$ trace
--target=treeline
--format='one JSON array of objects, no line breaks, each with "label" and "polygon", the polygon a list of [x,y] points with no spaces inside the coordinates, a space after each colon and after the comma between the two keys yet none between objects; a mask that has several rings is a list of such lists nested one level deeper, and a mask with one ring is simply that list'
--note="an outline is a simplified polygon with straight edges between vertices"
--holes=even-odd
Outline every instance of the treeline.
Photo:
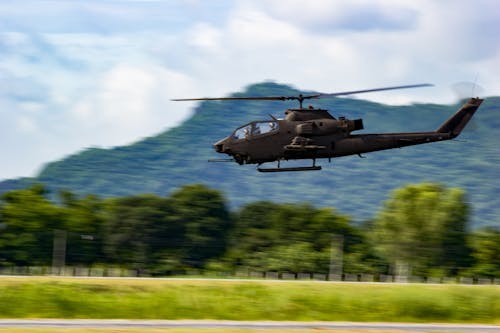
[{"label": "treeline", "polygon": [[462,190],[431,183],[405,186],[394,191],[374,218],[363,223],[354,223],[350,217],[330,208],[318,208],[308,204],[285,204],[269,202],[252,202],[232,212],[221,192],[202,185],[190,185],[182,187],[167,197],[149,194],[103,199],[93,195],[78,197],[70,192],[59,192],[57,204],[47,198],[49,194],[42,185],[4,193],[0,199],[0,266],[50,266],[61,253],[59,248],[65,243],[63,256],[66,266],[116,266],[143,271],[153,275],[182,274],[197,269],[224,272],[243,270],[267,272],[294,272],[415,275],[422,276],[471,276],[500,277],[500,229],[488,228],[471,231],[468,224],[470,207]]}]

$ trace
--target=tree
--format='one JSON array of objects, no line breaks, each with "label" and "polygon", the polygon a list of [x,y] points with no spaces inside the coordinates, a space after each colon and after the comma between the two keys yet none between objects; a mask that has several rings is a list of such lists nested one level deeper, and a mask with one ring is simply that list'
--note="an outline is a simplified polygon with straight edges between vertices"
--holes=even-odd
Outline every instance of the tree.
[{"label": "tree", "polygon": [[48,193],[42,185],[35,185],[26,189],[10,191],[2,195],[1,215],[2,227],[0,231],[0,265],[16,265],[20,266],[31,265],[49,265],[52,260],[53,233],[54,229],[64,229],[65,225],[64,214],[62,210],[51,202],[44,196]]},{"label": "tree", "polygon": [[373,221],[369,220],[364,223],[353,231],[357,241],[351,246],[349,250],[344,256],[344,271],[349,273],[362,274],[386,274],[388,270],[389,265],[386,260],[379,255],[375,250],[375,246],[371,240],[371,229]]},{"label": "tree", "polygon": [[478,230],[471,234],[470,239],[470,243],[473,250],[472,254],[475,260],[474,265],[471,270],[472,273],[481,276],[500,277],[500,229],[490,227]]},{"label": "tree", "polygon": [[468,263],[470,251],[466,243],[467,227],[469,208],[463,190],[456,188],[447,188],[439,184],[429,183],[423,183],[414,185],[409,185],[393,191],[376,218],[372,226],[372,240],[379,254],[390,262],[396,270],[407,267],[417,274],[430,274],[432,270],[439,270],[443,273],[454,274],[460,268]]},{"label": "tree", "polygon": [[66,231],[67,237],[66,264],[71,265],[90,265],[96,263],[103,263],[105,260],[102,247],[104,219],[104,204],[101,199],[93,195],[89,195],[79,198],[69,191],[61,191],[59,194],[65,221],[64,231]]},{"label": "tree", "polygon": [[224,198],[220,192],[200,184],[185,186],[174,192],[170,197],[172,204],[175,223],[182,227],[184,238],[182,246],[183,250],[183,261],[188,266],[202,268],[208,260],[219,257],[226,251],[227,241],[227,236],[231,227],[231,218]]},{"label": "tree", "polygon": [[235,217],[235,227],[231,236],[231,246],[224,259],[234,267],[243,267],[253,270],[269,271],[316,272],[328,273],[333,235],[343,235],[345,242],[344,250],[349,251],[357,241],[355,230],[349,223],[348,217],[342,215],[331,209],[325,208],[318,209],[308,204],[280,204],[260,201],[252,203],[242,207]]},{"label": "tree", "polygon": [[174,212],[170,199],[150,194],[111,199],[106,203],[106,218],[104,230],[104,250],[110,261],[138,269],[157,269],[160,264],[171,256],[176,257],[175,250],[182,241],[182,232],[180,226],[171,218]]}]

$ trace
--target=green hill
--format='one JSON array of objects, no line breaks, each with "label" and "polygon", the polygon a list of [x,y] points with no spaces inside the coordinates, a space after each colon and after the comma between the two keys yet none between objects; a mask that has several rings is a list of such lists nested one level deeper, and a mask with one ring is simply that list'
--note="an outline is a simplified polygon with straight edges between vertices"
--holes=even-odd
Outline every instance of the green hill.
[{"label": "green hill", "polygon": [[[92,148],[47,165],[36,178],[11,180],[0,183],[0,191],[21,187],[35,181],[45,183],[51,190],[68,189],[81,194],[92,193],[104,196],[120,196],[145,192],[165,194],[182,185],[190,183],[202,183],[223,191],[233,207],[256,200],[270,200],[278,202],[310,202],[317,206],[331,206],[360,220],[367,219],[374,215],[391,190],[404,184],[425,181],[435,181],[466,189],[472,206],[475,225],[500,225],[500,191],[498,179],[500,175],[500,153],[498,133],[500,126],[500,97],[487,98],[475,116],[475,121],[457,140],[372,153],[361,159],[355,156],[335,159],[330,163],[321,160],[324,170],[317,172],[263,174],[256,171],[254,165],[241,166],[231,163],[207,163],[208,159],[221,157],[213,151],[212,144],[230,133],[236,127],[253,120],[269,119],[269,114],[282,118],[284,108],[297,106],[292,102],[234,101],[199,103],[191,118],[179,126],[131,145],[109,149]],[[361,100],[345,98],[316,100],[313,105],[329,109],[335,116],[344,115],[350,118],[364,118],[365,133],[432,130],[436,128],[457,109],[458,105],[417,104],[406,106],[389,106]],[[250,86],[242,94],[255,96],[264,95],[294,95],[300,92],[287,86],[267,82]]]}]

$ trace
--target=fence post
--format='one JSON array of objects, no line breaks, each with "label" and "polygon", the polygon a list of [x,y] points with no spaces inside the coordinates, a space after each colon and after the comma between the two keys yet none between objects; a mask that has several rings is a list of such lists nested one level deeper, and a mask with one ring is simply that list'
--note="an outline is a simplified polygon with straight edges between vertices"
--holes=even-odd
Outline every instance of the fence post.
[{"label": "fence post", "polygon": [[63,269],[65,265],[66,251],[67,231],[63,230],[54,229],[53,247],[52,270],[52,274],[61,275]]},{"label": "fence post", "polygon": [[[344,235],[333,235],[331,243],[331,251],[329,271],[328,278],[330,280],[342,280],[343,268],[343,251]],[[337,257],[337,260],[334,259]]]}]

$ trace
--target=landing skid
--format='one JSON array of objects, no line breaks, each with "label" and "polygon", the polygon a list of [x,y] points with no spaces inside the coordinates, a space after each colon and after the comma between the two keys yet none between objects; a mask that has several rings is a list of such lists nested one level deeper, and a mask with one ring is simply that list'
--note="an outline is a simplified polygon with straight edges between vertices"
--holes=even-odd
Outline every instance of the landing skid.
[{"label": "landing skid", "polygon": [[323,168],[320,166],[310,166],[308,167],[300,167],[274,168],[258,168],[256,169],[260,172],[282,172],[301,171],[315,171],[320,170]]},{"label": "landing skid", "polygon": [[315,165],[316,161],[317,160],[313,159],[313,165],[311,166],[297,167],[289,167],[281,168],[280,166],[280,162],[278,159],[278,167],[276,168],[259,168],[258,166],[257,170],[260,172],[283,172],[304,171],[315,171],[320,170],[323,168],[321,166],[317,166]]}]

